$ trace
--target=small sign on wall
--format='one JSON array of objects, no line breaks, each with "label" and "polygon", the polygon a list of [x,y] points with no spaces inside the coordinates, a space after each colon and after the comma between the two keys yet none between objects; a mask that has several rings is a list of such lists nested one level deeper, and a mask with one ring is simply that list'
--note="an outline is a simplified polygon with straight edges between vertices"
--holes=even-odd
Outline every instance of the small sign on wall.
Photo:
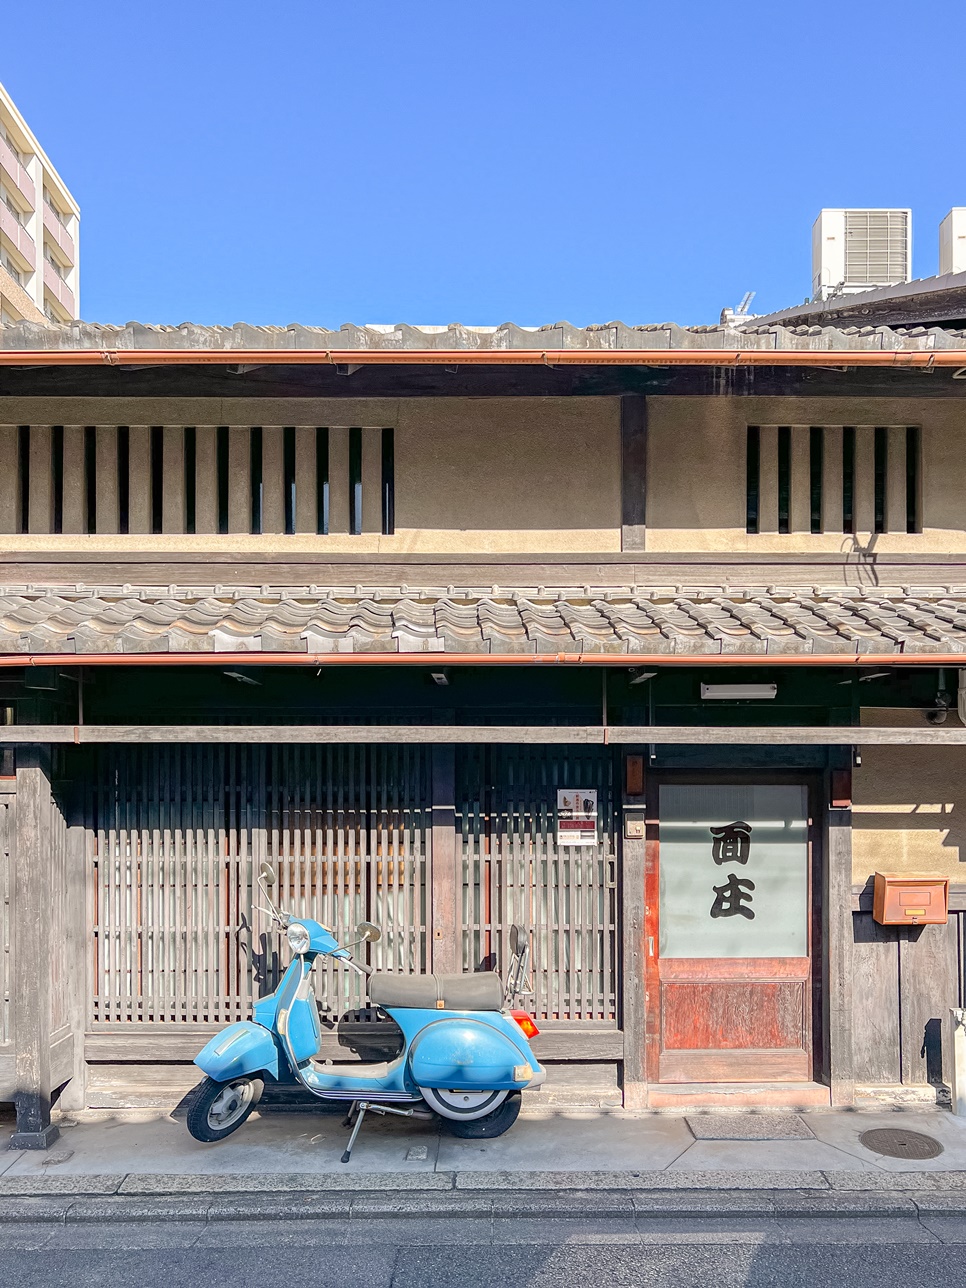
[{"label": "small sign on wall", "polygon": [[598,840],[598,789],[557,789],[557,846],[597,845]]}]

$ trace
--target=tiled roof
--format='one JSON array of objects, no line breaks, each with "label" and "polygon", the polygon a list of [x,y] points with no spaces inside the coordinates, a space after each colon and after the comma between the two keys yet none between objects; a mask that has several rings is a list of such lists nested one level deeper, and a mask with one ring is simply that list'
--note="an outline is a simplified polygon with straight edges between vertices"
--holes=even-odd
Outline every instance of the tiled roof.
[{"label": "tiled roof", "polygon": [[162,326],[131,322],[122,327],[78,322],[60,327],[20,322],[0,326],[0,351],[171,350],[229,351],[262,350],[368,350],[375,351],[440,350],[715,350],[922,351],[963,348],[966,331],[917,326],[893,328],[869,325],[829,326],[810,325],[788,326],[754,323],[738,328],[715,326],[683,327],[669,323],[630,326],[618,321],[581,328],[562,322],[529,329],[509,323],[496,327],[477,327],[454,324],[445,327],[344,325],[337,330],[303,326],[263,327],[239,323],[231,327],[195,325]]},{"label": "tiled roof", "polygon": [[0,589],[0,650],[1,654],[208,653],[230,652],[355,653],[560,654],[779,655],[966,653],[966,586],[812,587],[635,586],[631,587],[463,587],[180,586],[144,588],[120,586],[7,587]]}]

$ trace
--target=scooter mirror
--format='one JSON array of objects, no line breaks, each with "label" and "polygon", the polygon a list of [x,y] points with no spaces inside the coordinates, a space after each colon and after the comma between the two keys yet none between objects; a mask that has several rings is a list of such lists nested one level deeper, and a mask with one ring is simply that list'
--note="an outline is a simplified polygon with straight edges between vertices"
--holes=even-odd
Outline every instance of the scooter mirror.
[{"label": "scooter mirror", "polygon": [[262,862],[260,866],[260,880],[267,886],[272,886],[276,880],[276,874],[274,868],[268,862]]},{"label": "scooter mirror", "polygon": [[361,921],[356,928],[356,934],[362,940],[372,943],[376,943],[380,941],[382,937],[382,932],[380,928],[372,922]]}]

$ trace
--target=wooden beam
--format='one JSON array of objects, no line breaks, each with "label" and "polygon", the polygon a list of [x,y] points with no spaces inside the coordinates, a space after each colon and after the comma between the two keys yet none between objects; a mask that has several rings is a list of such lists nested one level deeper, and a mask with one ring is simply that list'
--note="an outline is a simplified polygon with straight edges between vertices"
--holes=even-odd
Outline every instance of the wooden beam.
[{"label": "wooden beam", "polygon": [[461,726],[393,725],[193,725],[34,725],[0,726],[0,745],[43,743],[68,743],[78,745],[123,743],[298,744],[410,744],[643,745],[742,746],[944,746],[966,745],[966,727],[913,727],[795,726],[773,727],[745,726],[714,727],[698,726],[567,726],[465,725]]},{"label": "wooden beam", "polygon": [[620,401],[621,467],[621,551],[640,551],[646,548],[646,507],[648,427],[646,398],[641,395],[625,395]]}]

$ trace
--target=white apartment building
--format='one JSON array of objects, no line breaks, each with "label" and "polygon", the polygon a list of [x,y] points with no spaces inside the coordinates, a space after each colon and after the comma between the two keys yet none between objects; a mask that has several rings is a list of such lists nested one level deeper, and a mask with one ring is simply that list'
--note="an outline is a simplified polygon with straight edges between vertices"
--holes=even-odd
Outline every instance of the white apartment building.
[{"label": "white apartment building", "polygon": [[65,323],[79,317],[79,258],[78,247],[80,212],[77,204],[2,84],[0,84],[0,323],[25,321]]}]

